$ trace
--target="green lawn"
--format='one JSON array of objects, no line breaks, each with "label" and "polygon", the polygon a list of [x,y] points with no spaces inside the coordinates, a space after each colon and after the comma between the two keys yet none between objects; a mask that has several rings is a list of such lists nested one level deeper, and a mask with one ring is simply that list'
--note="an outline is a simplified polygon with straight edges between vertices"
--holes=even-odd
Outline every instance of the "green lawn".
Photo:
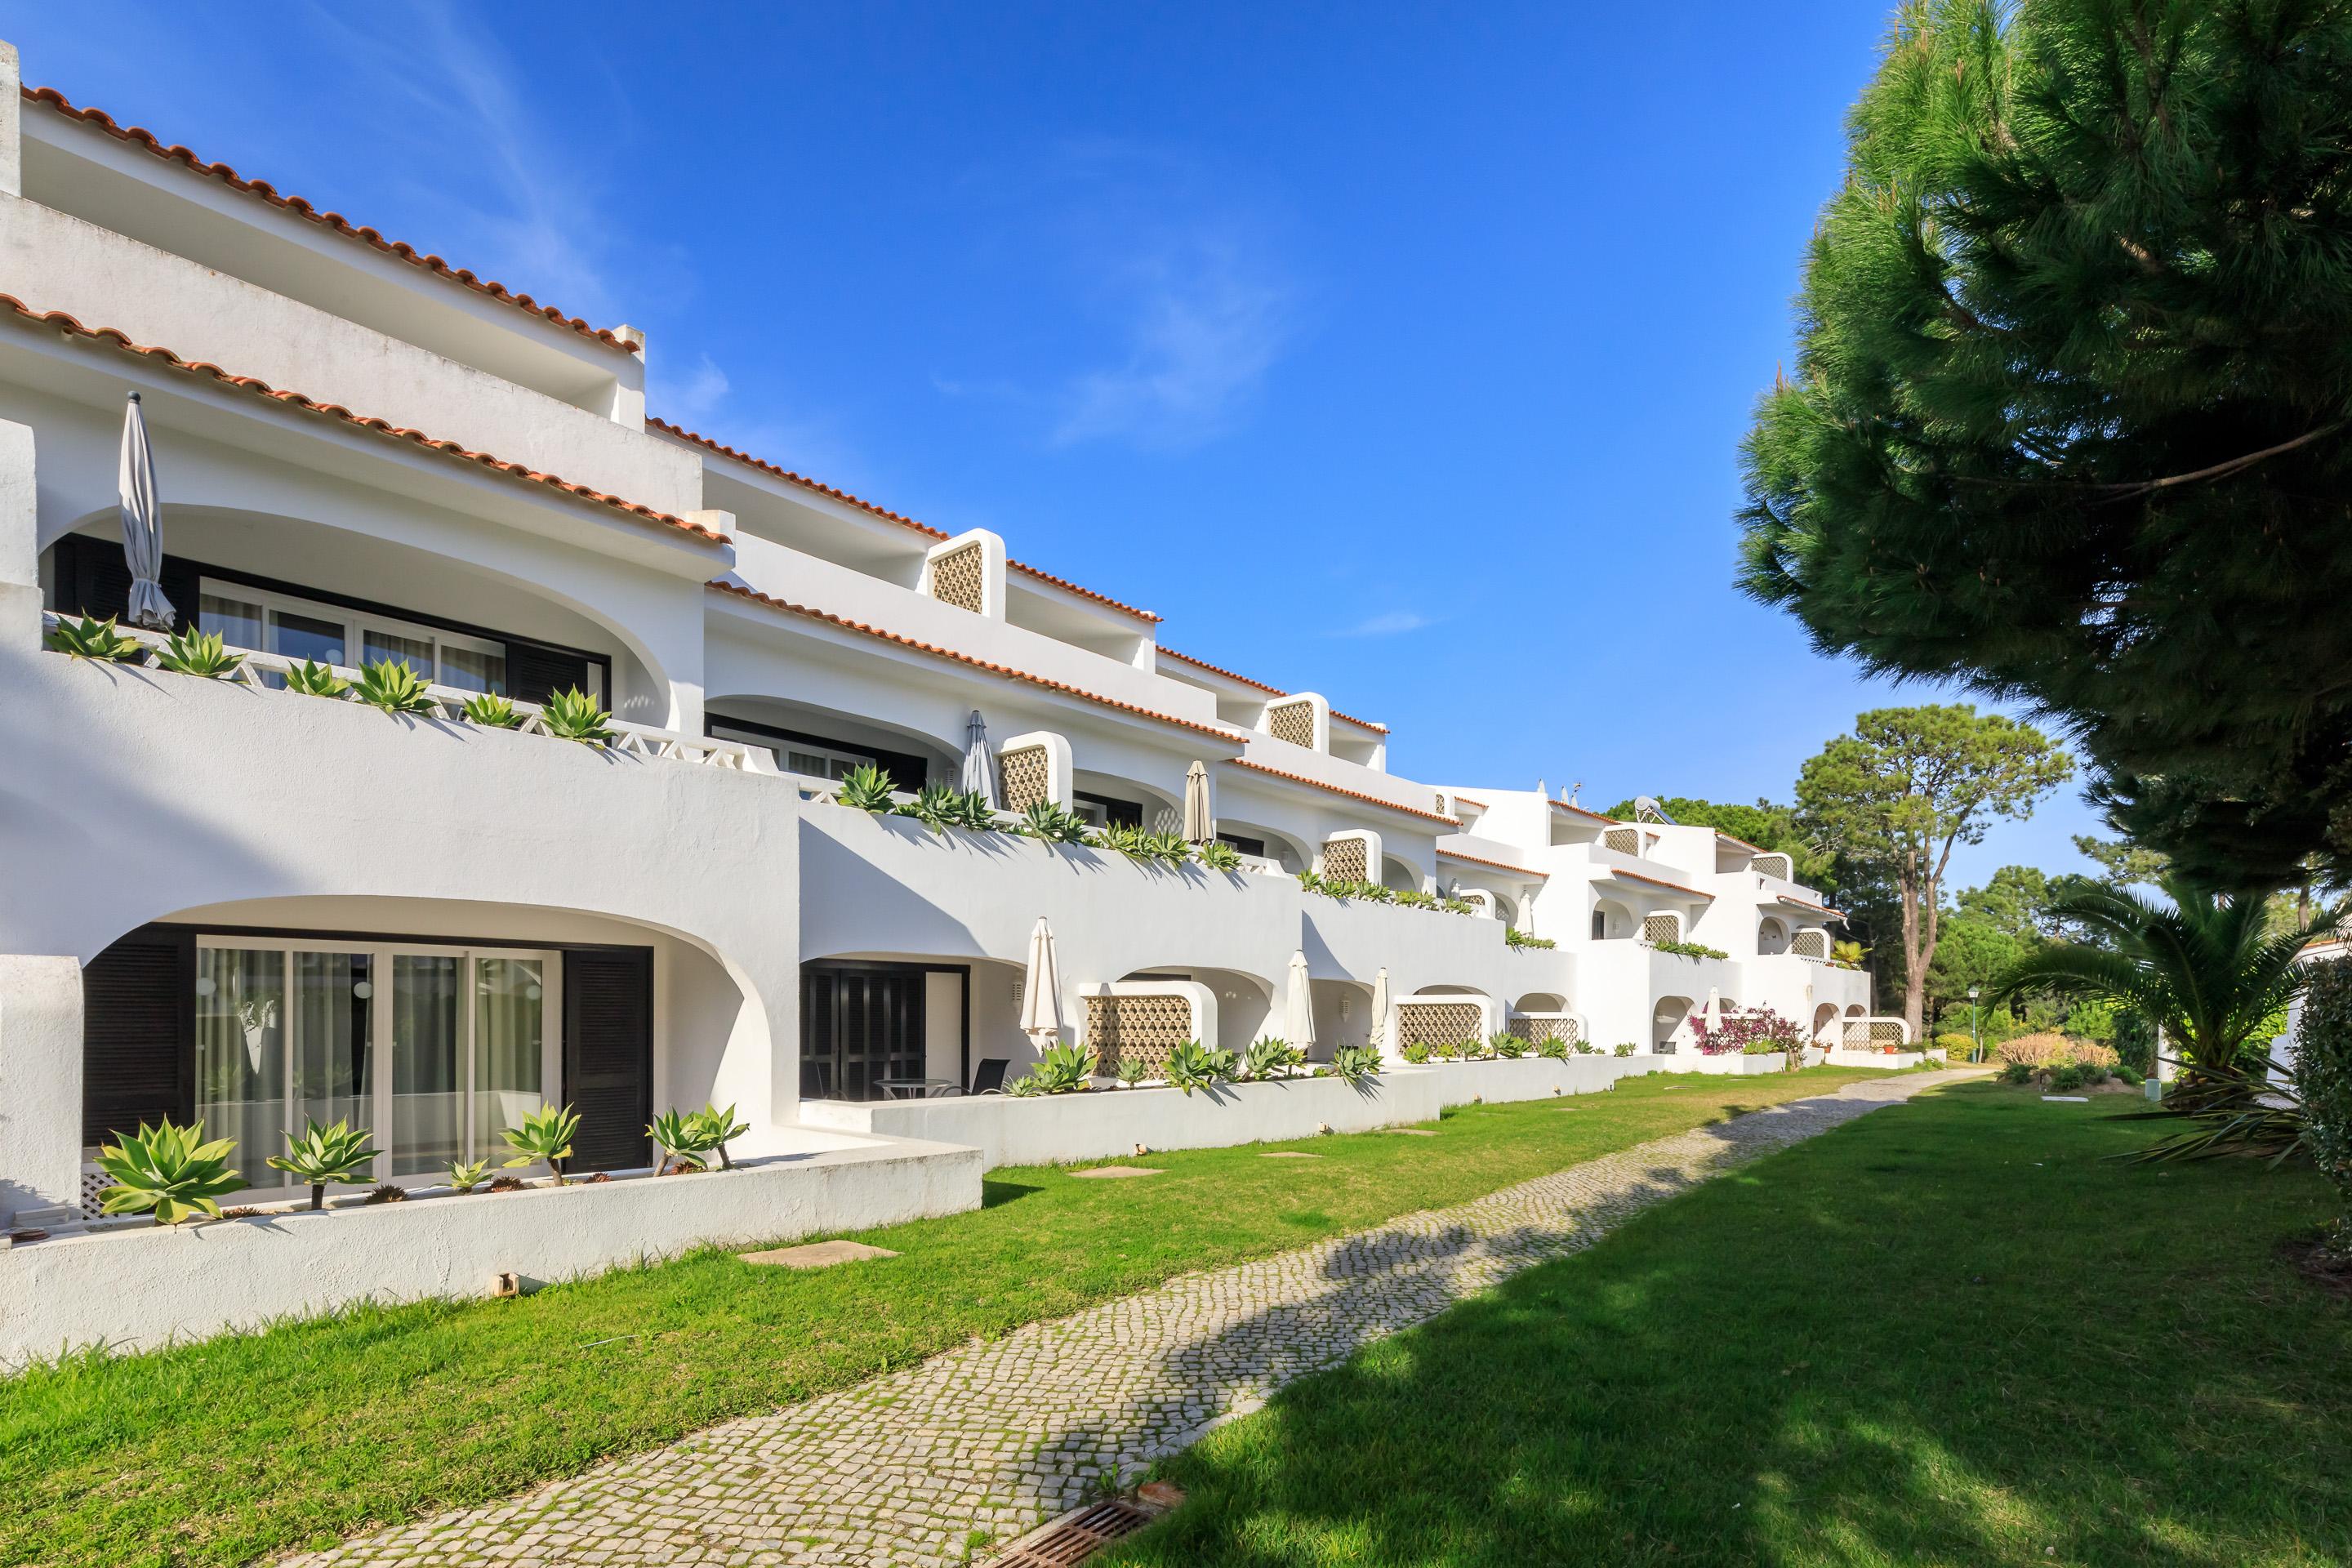
[{"label": "green lawn", "polygon": [[1055,1170],[992,1172],[983,1212],[865,1234],[901,1258],[807,1274],[751,1267],[717,1251],[548,1290],[521,1300],[380,1309],[148,1355],[84,1359],[0,1384],[0,1563],[47,1564],[230,1563],[433,1511],[491,1500],[734,1415],[772,1408],[914,1363],[961,1342],[1149,1288],[1177,1273],[1271,1253],[1425,1206],[1448,1205],[1639,1142],[1870,1074],[1819,1068],[1773,1079],[1648,1078],[1603,1094],[1451,1112],[1437,1140],[1374,1134],[1312,1141],[1320,1162],[1262,1160],[1257,1147],[1152,1156],[1171,1173],[1139,1183],[1077,1182]]},{"label": "green lawn", "polygon": [[2311,1173],[2231,1162],[2158,1171],[2100,1159],[2154,1134],[2109,1117],[2133,1099],[2047,1105],[2032,1091],[1971,1083],[1881,1111],[1654,1209],[1586,1253],[1541,1267],[1285,1394],[1164,1467],[1191,1500],[1103,1565],[1314,1565],[1749,1564],[2340,1564],[2352,1561],[2352,1305],[2312,1288],[2273,1254],[2277,1241],[2326,1217],[2324,1185]]}]

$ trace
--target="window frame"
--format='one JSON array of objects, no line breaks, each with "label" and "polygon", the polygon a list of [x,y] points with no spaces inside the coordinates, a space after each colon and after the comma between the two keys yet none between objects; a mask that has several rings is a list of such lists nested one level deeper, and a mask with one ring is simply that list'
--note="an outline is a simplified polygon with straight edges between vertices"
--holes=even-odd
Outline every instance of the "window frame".
[{"label": "window frame", "polygon": [[[445,646],[494,657],[501,668],[499,689],[502,695],[512,686],[509,645],[504,641],[388,615],[253,585],[208,574],[200,575],[194,620],[205,630],[204,600],[215,597],[251,605],[261,614],[261,643],[271,641],[272,615],[291,614],[339,624],[343,627],[344,668],[363,668],[365,639],[372,630],[432,646],[434,668],[427,677],[433,683],[446,686]],[[593,660],[589,666],[592,679],[601,686],[601,673]],[[251,651],[276,653],[266,646]],[[602,690],[589,693],[602,702]]]}]

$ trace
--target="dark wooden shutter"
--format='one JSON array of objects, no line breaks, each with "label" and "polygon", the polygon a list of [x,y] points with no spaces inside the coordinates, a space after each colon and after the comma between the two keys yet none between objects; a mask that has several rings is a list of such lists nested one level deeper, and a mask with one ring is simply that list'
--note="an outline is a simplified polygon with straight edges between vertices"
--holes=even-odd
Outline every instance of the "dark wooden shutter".
[{"label": "dark wooden shutter", "polygon": [[508,646],[508,694],[515,700],[542,704],[557,692],[575,689],[589,691],[589,661],[584,658],[530,644],[511,642]]},{"label": "dark wooden shutter", "polygon": [[653,956],[650,949],[565,950],[563,1037],[564,1096],[581,1120],[568,1169],[584,1171],[638,1168],[653,1163],[646,1127],[651,1118]]},{"label": "dark wooden shutter", "polygon": [[[60,614],[121,621],[127,615],[131,577],[119,542],[81,534],[67,534],[53,545],[56,602]],[[193,563],[166,555],[158,581],[175,610],[178,627],[186,628],[197,615],[201,572]]]},{"label": "dark wooden shutter", "polygon": [[195,1003],[195,942],[193,929],[152,925],[127,935],[84,965],[84,1069],[83,1143],[109,1142],[116,1132],[134,1132],[142,1122],[188,1122],[194,1119]]}]

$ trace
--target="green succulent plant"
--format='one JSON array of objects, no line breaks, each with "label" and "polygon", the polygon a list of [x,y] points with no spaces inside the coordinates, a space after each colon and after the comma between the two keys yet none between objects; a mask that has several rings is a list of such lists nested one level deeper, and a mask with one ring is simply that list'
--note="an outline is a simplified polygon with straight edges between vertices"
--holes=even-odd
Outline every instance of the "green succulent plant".
[{"label": "green succulent plant", "polygon": [[1147,1070],[1140,1060],[1133,1058],[1120,1059],[1115,1069],[1116,1079],[1124,1087],[1131,1089],[1140,1084],[1147,1076]]},{"label": "green succulent plant", "polygon": [[1569,1042],[1564,1038],[1555,1036],[1548,1036],[1537,1044],[1535,1049],[1538,1057],[1549,1059],[1564,1059],[1569,1054]]},{"label": "green succulent plant", "polygon": [[1410,1065],[1423,1065],[1432,1058],[1432,1047],[1424,1043],[1416,1042],[1403,1046],[1402,1053],[1404,1060]]},{"label": "green succulent plant", "polygon": [[1090,842],[1092,836],[1086,821],[1074,811],[1055,801],[1034,802],[1023,811],[1015,832],[1048,843],[1085,845]]},{"label": "green succulent plant", "polygon": [[1261,1037],[1251,1045],[1244,1054],[1240,1065],[1242,1075],[1254,1081],[1262,1081],[1281,1075],[1286,1069],[1303,1063],[1304,1052],[1279,1037]]},{"label": "green succulent plant", "polygon": [[243,661],[243,654],[229,652],[221,635],[190,629],[173,633],[157,655],[157,665],[167,670],[201,678],[218,679],[233,673]]},{"label": "green succulent plant", "polygon": [[1099,1065],[1097,1054],[1074,1044],[1062,1042],[1046,1049],[1027,1076],[1039,1085],[1039,1092],[1053,1094],[1077,1092],[1088,1089]]},{"label": "green succulent plant", "polygon": [[366,664],[351,690],[358,700],[391,714],[430,713],[437,707],[425,678],[403,659],[383,658]]},{"label": "green succulent plant", "polygon": [[449,1184],[458,1193],[471,1193],[488,1180],[490,1165],[488,1158],[474,1162],[453,1162],[449,1171]]},{"label": "green succulent plant", "polygon": [[1376,1047],[1368,1045],[1341,1047],[1334,1052],[1330,1066],[1333,1074],[1350,1083],[1356,1083],[1378,1075],[1381,1065],[1381,1054]]},{"label": "green succulent plant", "polygon": [[105,662],[121,662],[138,658],[145,645],[119,632],[117,618],[110,616],[100,622],[85,616],[78,621],[61,619],[45,638],[47,648],[76,658]]},{"label": "green succulent plant", "polygon": [[311,1188],[310,1209],[321,1209],[327,1185],[355,1184],[368,1174],[376,1154],[365,1129],[353,1130],[342,1119],[329,1126],[310,1118],[301,1137],[287,1133],[288,1149],[285,1154],[268,1156],[266,1163],[270,1168],[283,1171]]},{"label": "green succulent plant", "polygon": [[1526,1056],[1531,1047],[1528,1040],[1507,1031],[1491,1036],[1487,1042],[1488,1054],[1506,1059],[1514,1059]]},{"label": "green succulent plant", "polygon": [[1171,1049],[1165,1071],[1168,1081],[1189,1097],[1197,1089],[1206,1089],[1233,1076],[1235,1065],[1232,1053],[1203,1046],[1199,1041],[1186,1040]]},{"label": "green succulent plant", "polygon": [[646,1131],[663,1154],[656,1167],[657,1175],[671,1171],[700,1171],[709,1168],[705,1156],[716,1148],[698,1112],[681,1112],[674,1109],[659,1114]]},{"label": "green succulent plant", "polygon": [[289,666],[284,678],[286,689],[298,693],[324,698],[340,698],[352,690],[352,682],[337,675],[331,667],[306,659],[299,664]]},{"label": "green succulent plant", "polygon": [[135,1135],[115,1134],[119,1142],[100,1147],[98,1163],[116,1183],[101,1193],[102,1212],[108,1215],[152,1212],[159,1225],[176,1225],[199,1214],[219,1216],[218,1197],[248,1184],[227,1166],[227,1154],[235,1145],[233,1138],[205,1142],[203,1122],[183,1127],[166,1121],[152,1127],[142,1123]]},{"label": "green succulent plant", "polygon": [[543,731],[552,737],[594,745],[607,744],[614,737],[610,725],[612,714],[576,687],[552,694],[541,707],[540,717]]},{"label": "green succulent plant", "polygon": [[856,766],[840,783],[835,794],[838,805],[874,814],[886,814],[894,810],[894,785],[890,773],[875,764],[868,763]]},{"label": "green succulent plant", "polygon": [[718,1153],[723,1169],[733,1169],[728,1147],[729,1143],[749,1132],[749,1124],[736,1121],[736,1108],[733,1104],[722,1109],[708,1102],[705,1108],[695,1114],[709,1148]]},{"label": "green succulent plant", "polygon": [[941,783],[926,783],[911,800],[898,804],[894,808],[895,814],[917,819],[934,834],[942,833],[947,827],[955,824],[960,809],[960,796]]},{"label": "green succulent plant", "polygon": [[540,1109],[527,1116],[520,1125],[503,1129],[503,1138],[515,1155],[503,1163],[508,1168],[522,1167],[543,1162],[550,1167],[559,1186],[566,1184],[562,1162],[571,1157],[572,1142],[580,1124],[580,1118],[568,1104],[561,1108],[543,1103]]},{"label": "green succulent plant", "polygon": [[1197,846],[1197,858],[1205,868],[1223,872],[1238,872],[1242,868],[1241,851],[1234,846],[1222,840],[1212,838]]},{"label": "green succulent plant", "polygon": [[1007,1082],[1002,1091],[1004,1095],[1016,1098],[1027,1098],[1038,1096],[1046,1092],[1040,1080],[1032,1074],[1025,1074]]},{"label": "green succulent plant", "polygon": [[485,692],[467,700],[462,710],[465,718],[468,722],[484,727],[505,730],[514,729],[523,721],[523,717],[508,698],[500,694]]},{"label": "green succulent plant", "polygon": [[945,816],[950,825],[968,831],[993,833],[999,830],[996,808],[990,804],[986,795],[979,791],[956,794]]}]

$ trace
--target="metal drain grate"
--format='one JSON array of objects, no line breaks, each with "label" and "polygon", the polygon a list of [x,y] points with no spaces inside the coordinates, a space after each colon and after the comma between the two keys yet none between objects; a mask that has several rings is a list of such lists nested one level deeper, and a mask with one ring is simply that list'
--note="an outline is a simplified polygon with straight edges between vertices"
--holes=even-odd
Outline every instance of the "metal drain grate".
[{"label": "metal drain grate", "polygon": [[990,1568],[1074,1568],[1100,1549],[1139,1530],[1157,1515],[1125,1500],[1094,1503],[1052,1522],[1019,1541],[992,1561]]}]

